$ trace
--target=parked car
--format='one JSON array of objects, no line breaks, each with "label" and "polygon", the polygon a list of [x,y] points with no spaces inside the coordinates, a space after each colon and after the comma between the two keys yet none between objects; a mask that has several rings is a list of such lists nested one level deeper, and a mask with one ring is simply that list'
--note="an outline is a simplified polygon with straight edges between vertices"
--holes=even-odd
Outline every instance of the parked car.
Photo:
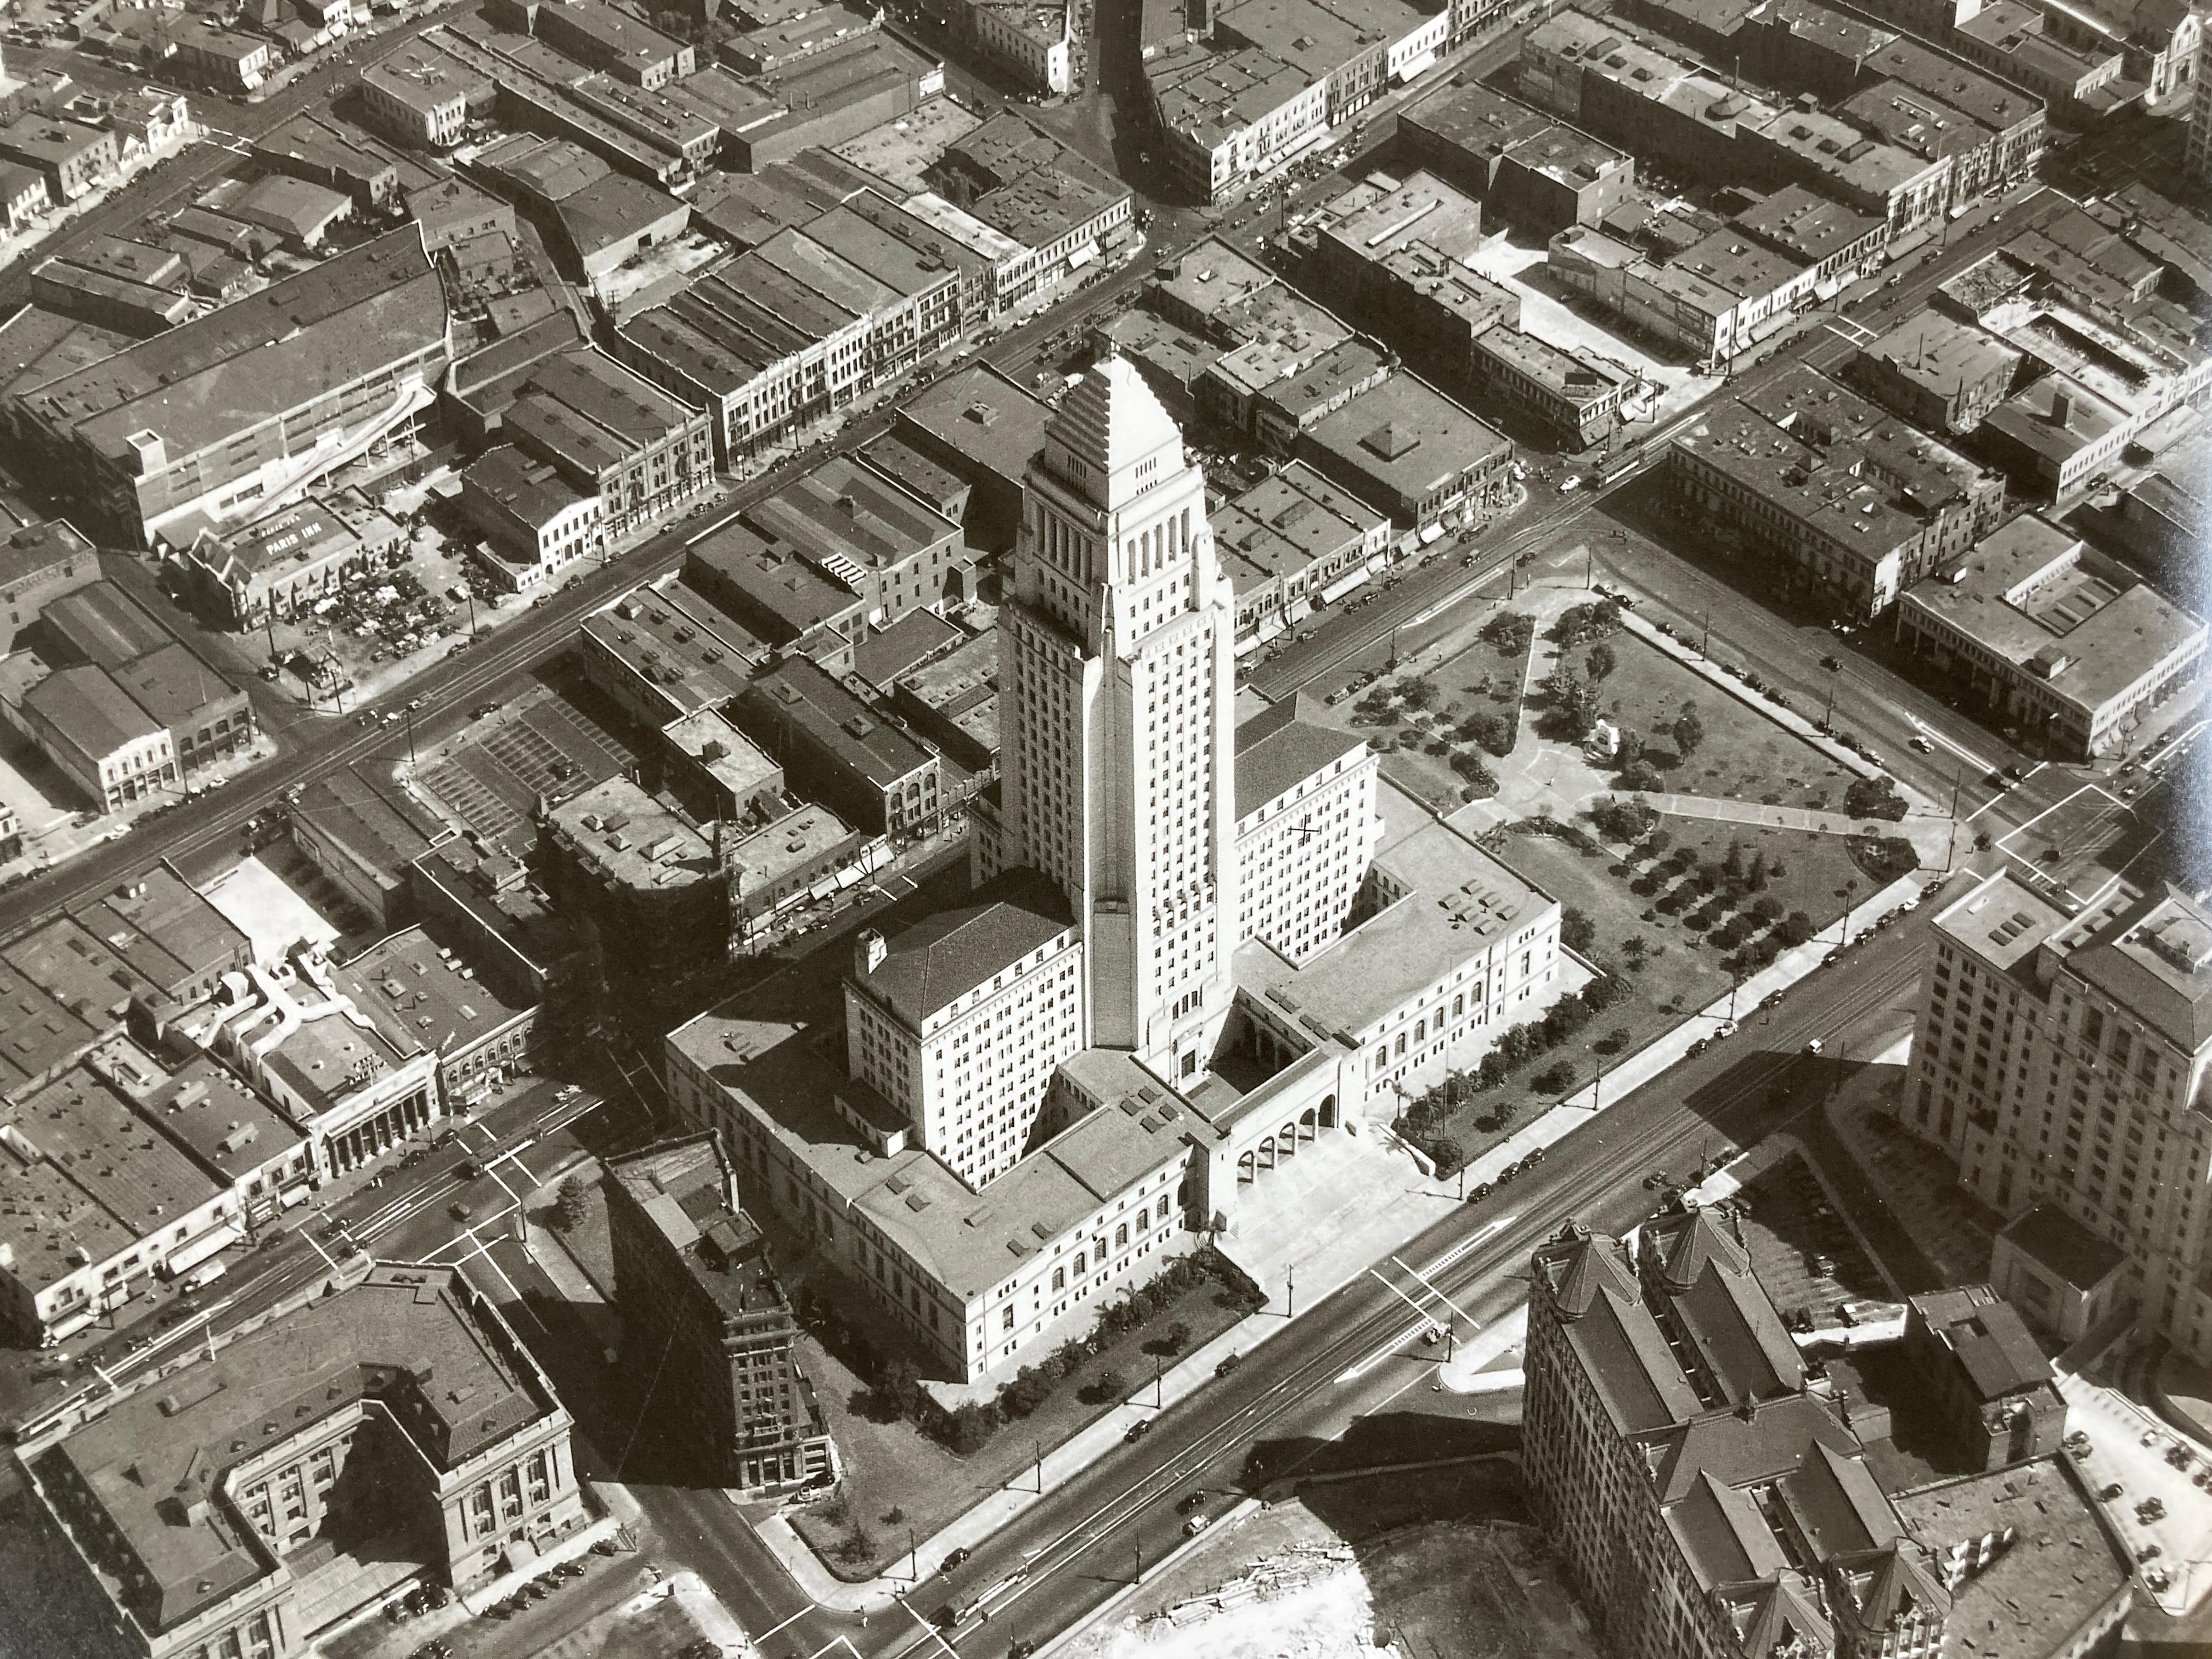
[{"label": "parked car", "polygon": [[1207,1528],[1210,1523],[1210,1517],[1202,1513],[1192,1515],[1185,1522],[1182,1530],[1186,1536],[1194,1538]]},{"label": "parked car", "polygon": [[957,1547],[949,1553],[940,1564],[939,1573],[950,1573],[970,1559],[972,1552],[968,1547]]},{"label": "parked car", "polygon": [[1129,1425],[1124,1434],[1125,1443],[1133,1443],[1142,1438],[1152,1431],[1153,1419],[1147,1418],[1140,1418]]}]

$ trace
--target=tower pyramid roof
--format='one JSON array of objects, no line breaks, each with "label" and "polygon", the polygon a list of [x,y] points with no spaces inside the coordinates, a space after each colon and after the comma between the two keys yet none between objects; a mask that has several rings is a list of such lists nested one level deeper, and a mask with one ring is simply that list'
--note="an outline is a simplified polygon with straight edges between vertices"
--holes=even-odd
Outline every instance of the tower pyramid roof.
[{"label": "tower pyramid roof", "polygon": [[1182,465],[1180,428],[1129,361],[1115,355],[1097,362],[1067,393],[1048,426],[1047,434],[1088,470],[1079,482],[1086,495],[1101,507],[1115,507],[1138,492],[1133,472],[1139,462],[1164,450],[1173,451],[1172,466]]}]

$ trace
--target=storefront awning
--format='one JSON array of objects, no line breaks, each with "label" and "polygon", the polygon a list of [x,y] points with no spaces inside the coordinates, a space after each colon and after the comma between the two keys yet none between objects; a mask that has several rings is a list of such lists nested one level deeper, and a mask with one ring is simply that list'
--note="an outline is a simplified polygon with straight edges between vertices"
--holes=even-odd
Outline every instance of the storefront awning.
[{"label": "storefront awning", "polygon": [[246,1235],[242,1227],[234,1222],[211,1230],[183,1247],[170,1253],[162,1262],[161,1271],[166,1276],[173,1278],[190,1270],[229,1246],[243,1242]]},{"label": "storefront awning", "polygon": [[1364,583],[1370,575],[1370,566],[1360,565],[1322,590],[1320,599],[1323,604],[1331,604]]}]

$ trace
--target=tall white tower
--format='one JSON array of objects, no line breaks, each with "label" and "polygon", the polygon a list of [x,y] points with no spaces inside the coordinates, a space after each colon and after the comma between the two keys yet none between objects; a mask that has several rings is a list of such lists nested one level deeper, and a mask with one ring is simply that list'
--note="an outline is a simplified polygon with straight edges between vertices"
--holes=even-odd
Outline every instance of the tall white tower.
[{"label": "tall white tower", "polygon": [[1200,1071],[1230,1004],[1238,905],[1235,854],[1233,595],[1216,563],[1200,471],[1185,459],[1178,428],[1131,365],[1109,357],[1071,389],[1047,431],[1044,450],[1029,474],[1011,599],[1004,612],[1003,864],[1032,866],[1061,887],[1085,939],[1091,1045],[1129,1049],[1173,1079]]}]

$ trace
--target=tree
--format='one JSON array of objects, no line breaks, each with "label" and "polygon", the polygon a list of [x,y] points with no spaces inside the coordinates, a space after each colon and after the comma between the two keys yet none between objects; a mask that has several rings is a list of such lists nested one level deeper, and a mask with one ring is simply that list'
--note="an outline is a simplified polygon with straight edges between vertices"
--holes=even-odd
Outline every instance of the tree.
[{"label": "tree", "polygon": [[1508,611],[1499,612],[1486,622],[1480,631],[1481,638],[1503,654],[1517,655],[1528,650],[1534,638],[1534,621],[1525,614]]},{"label": "tree", "polygon": [[1747,883],[1751,891],[1757,892],[1763,890],[1771,875],[1766,852],[1762,848],[1754,854],[1746,877]]},{"label": "tree", "polygon": [[1591,647],[1585,659],[1585,667],[1589,678],[1593,683],[1605,680],[1617,667],[1617,657],[1613,648],[1607,644],[1601,642]]},{"label": "tree", "polygon": [[945,1444],[957,1455],[971,1455],[985,1448],[999,1427],[998,1413],[988,1402],[969,1401],[958,1406],[950,1415],[943,1437]]},{"label": "tree", "polygon": [[921,1372],[918,1364],[909,1358],[897,1355],[885,1363],[872,1391],[887,1411],[904,1418],[913,1418],[927,1396],[921,1387]]},{"label": "tree", "polygon": [[1778,898],[1770,894],[1763,894],[1756,899],[1752,907],[1752,914],[1762,921],[1771,923],[1781,918],[1784,914],[1784,905]]},{"label": "tree", "polygon": [[1705,732],[1693,702],[1686,702],[1671,730],[1679,753],[1685,761],[1692,757],[1702,742]]},{"label": "tree", "polygon": [[1560,941],[1570,949],[1585,955],[1595,943],[1596,935],[1595,924],[1587,911],[1576,904],[1564,907],[1559,927]]},{"label": "tree", "polygon": [[1722,878],[1732,887],[1747,881],[1747,867],[1740,839],[1730,839],[1721,868]]},{"label": "tree", "polygon": [[1455,1173],[1466,1162],[1462,1146],[1455,1138],[1441,1134],[1429,1139],[1425,1149],[1430,1156],[1437,1175],[1443,1176]]},{"label": "tree", "polygon": [[1633,1038],[1629,1027],[1617,1026],[1609,1030],[1595,1046],[1610,1054],[1617,1054],[1626,1048]]},{"label": "tree", "polygon": [[1511,728],[1508,721],[1494,711],[1480,709],[1468,714],[1456,726],[1455,735],[1462,740],[1475,743],[1492,755],[1502,757],[1510,752],[1512,742]]},{"label": "tree", "polygon": [[1408,708],[1418,711],[1428,708],[1435,702],[1437,689],[1433,680],[1424,675],[1417,675],[1400,679],[1396,687],[1398,696]]},{"label": "tree", "polygon": [[1790,912],[1776,927],[1775,933],[1787,945],[1796,945],[1808,942],[1816,934],[1817,927],[1807,913],[1801,909]]},{"label": "tree", "polygon": [[1906,815],[1908,805],[1888,777],[1855,779],[1845,790],[1844,811],[1852,817],[1902,820]]},{"label": "tree", "polygon": [[551,1218],[556,1229],[562,1231],[570,1231],[582,1225],[588,1218],[590,1198],[588,1188],[580,1176],[572,1174],[562,1182],[557,1189]]},{"label": "tree", "polygon": [[1599,716],[1599,705],[1595,689],[1570,664],[1563,662],[1545,678],[1542,686],[1566,734],[1577,742],[1587,736]]},{"label": "tree", "polygon": [[1623,768],[1618,776],[1617,783],[1622,789],[1637,793],[1663,793],[1667,786],[1665,778],[1649,760],[1639,757],[1632,763]]},{"label": "tree", "polygon": [[1647,940],[1640,933],[1630,936],[1622,941],[1620,948],[1622,954],[1632,959],[1644,955],[1650,947]]},{"label": "tree", "polygon": [[1531,1078],[1530,1087],[1538,1093],[1559,1094],[1568,1091],[1572,1087],[1576,1075],[1575,1068],[1568,1062],[1559,1061]]}]

